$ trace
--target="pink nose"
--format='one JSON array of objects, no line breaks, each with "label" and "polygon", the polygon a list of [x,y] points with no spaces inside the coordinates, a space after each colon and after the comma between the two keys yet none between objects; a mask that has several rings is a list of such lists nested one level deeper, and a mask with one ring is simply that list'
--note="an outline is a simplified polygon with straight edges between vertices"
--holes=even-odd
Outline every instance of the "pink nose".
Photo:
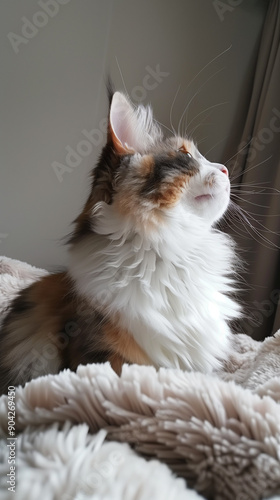
[{"label": "pink nose", "polygon": [[220,171],[221,169],[221,172],[228,176],[228,170],[225,166],[221,166]]}]

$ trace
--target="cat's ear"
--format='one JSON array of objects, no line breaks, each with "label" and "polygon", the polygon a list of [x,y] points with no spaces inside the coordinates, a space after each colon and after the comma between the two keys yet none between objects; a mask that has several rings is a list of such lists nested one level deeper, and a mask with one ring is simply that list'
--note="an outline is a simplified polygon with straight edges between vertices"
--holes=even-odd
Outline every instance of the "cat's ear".
[{"label": "cat's ear", "polygon": [[144,153],[153,143],[162,138],[162,134],[158,126],[153,119],[151,108],[140,106],[134,108],[128,99],[121,92],[115,92],[112,98],[110,110],[109,123],[109,131],[115,150],[120,154],[132,154],[137,152]]},{"label": "cat's ear", "polygon": [[134,115],[134,111],[132,106],[125,96],[119,92],[115,92],[112,97],[110,110],[109,123],[109,134],[110,134],[116,151],[121,154],[132,153],[136,153],[135,142],[133,135]]}]

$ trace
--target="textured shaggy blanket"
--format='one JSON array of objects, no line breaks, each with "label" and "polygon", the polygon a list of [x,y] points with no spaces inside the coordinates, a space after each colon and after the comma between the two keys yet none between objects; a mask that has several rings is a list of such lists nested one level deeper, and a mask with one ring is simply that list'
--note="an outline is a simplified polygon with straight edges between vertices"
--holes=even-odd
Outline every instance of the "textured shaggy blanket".
[{"label": "textured shaggy blanket", "polygon": [[[260,344],[243,335],[234,336],[232,356],[222,370],[210,376],[201,373],[167,369],[156,370],[152,367],[125,365],[119,378],[108,364],[80,366],[76,373],[67,371],[33,380],[23,388],[16,388],[16,438],[8,439],[8,396],[0,397],[0,499],[5,500],[15,498],[21,500],[145,500],[193,500],[202,498],[224,500],[257,500],[261,498],[280,499],[280,331]],[[10,301],[19,290],[46,272],[8,258],[0,258],[0,319],[8,310]]]}]

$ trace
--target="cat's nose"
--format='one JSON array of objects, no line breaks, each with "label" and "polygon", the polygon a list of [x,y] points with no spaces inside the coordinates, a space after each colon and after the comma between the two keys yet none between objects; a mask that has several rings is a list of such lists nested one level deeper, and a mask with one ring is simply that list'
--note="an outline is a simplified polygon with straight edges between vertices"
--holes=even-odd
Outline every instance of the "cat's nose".
[{"label": "cat's nose", "polygon": [[223,165],[221,165],[220,168],[221,172],[228,176],[228,169]]}]

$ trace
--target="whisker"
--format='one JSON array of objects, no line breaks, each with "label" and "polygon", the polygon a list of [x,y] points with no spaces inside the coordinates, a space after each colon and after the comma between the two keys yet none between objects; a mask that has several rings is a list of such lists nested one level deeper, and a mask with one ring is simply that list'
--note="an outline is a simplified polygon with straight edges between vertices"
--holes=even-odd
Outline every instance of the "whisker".
[{"label": "whisker", "polygon": [[230,101],[226,101],[224,102],[218,103],[211,106],[210,106],[197,114],[193,119],[189,122],[188,127],[190,127],[191,123],[195,120],[200,116],[206,112],[215,108],[222,105],[230,103],[228,102]]},{"label": "whisker", "polygon": [[265,190],[271,190],[277,192],[275,193],[280,193],[280,190],[277,189],[270,186],[262,186],[265,184],[269,184],[271,181],[256,182],[252,181],[247,181],[247,182],[235,184],[230,183],[232,187],[238,187],[242,186],[247,187],[263,188]]},{"label": "whisker", "polygon": [[194,134],[196,130],[200,127],[205,126],[211,124],[208,122],[205,123],[205,119],[206,121],[210,116],[211,113],[208,114],[210,115],[206,115],[206,116],[202,121],[201,119],[200,123],[195,126],[191,131],[187,133],[185,131],[185,135],[190,138],[193,137]]},{"label": "whisker", "polygon": [[[258,164],[246,169],[245,167],[244,173],[247,173],[251,171],[261,165],[264,164],[264,163],[272,158],[272,155],[271,155],[264,160],[258,163]],[[234,180],[240,176],[238,175],[234,177],[231,179]]]},{"label": "whisker", "polygon": [[211,60],[196,74],[188,84],[186,88],[186,91],[191,85],[205,69],[210,65],[216,60],[231,49],[232,47],[232,43],[229,47],[220,53]]},{"label": "whisker", "polygon": [[265,208],[267,209],[270,207],[268,206],[267,206],[260,204],[252,202],[247,198],[244,198],[234,193],[233,192],[233,196],[239,200],[240,200],[251,205],[257,206],[261,208]]},{"label": "whisker", "polygon": [[[129,97],[129,93],[126,86],[123,76],[123,74],[120,67],[117,57],[116,55],[115,58],[118,68],[121,78],[125,91],[128,97]],[[131,104],[135,107],[134,103]]]},{"label": "whisker", "polygon": [[[237,206],[232,200],[230,203],[229,210],[234,210],[234,213],[239,216],[239,222],[244,222],[245,221],[251,231],[250,234],[253,239],[258,242],[261,241],[264,246],[269,249],[279,249],[280,247],[262,234],[263,232],[267,232],[271,234],[275,234],[277,237],[280,234],[273,231],[268,231],[266,227],[264,226],[256,219],[252,215],[246,216],[247,212],[238,205]],[[250,222],[249,217],[262,228],[262,232]],[[248,236],[248,232],[243,230],[239,228],[240,233],[244,234]],[[257,240],[256,236],[259,238]]]},{"label": "whisker", "polygon": [[172,130],[167,126],[158,120],[154,119],[154,121],[162,127],[163,127],[171,133],[171,135],[174,134],[174,130]]},{"label": "whisker", "polygon": [[228,135],[226,136],[220,140],[205,153],[206,158],[207,156],[207,155],[221,143],[228,137]]},{"label": "whisker", "polygon": [[[242,194],[253,195],[267,195],[272,196],[279,195],[279,191],[278,190],[274,190],[277,192],[272,192],[268,190],[270,188],[264,188],[258,191],[254,190],[254,191],[243,189],[242,190]],[[232,185],[231,184],[232,189],[234,189],[238,186]],[[237,187],[239,187],[243,188],[242,184]],[[241,193],[238,190],[239,194]],[[257,189],[257,186],[256,188],[253,189]],[[244,186],[245,188],[247,187],[245,186]]]},{"label": "whisker", "polygon": [[202,143],[209,138],[209,135],[208,135],[204,137],[198,140],[200,141],[197,143],[198,146]]},{"label": "whisker", "polygon": [[176,131],[174,126],[173,125],[172,117],[173,109],[177,96],[181,87],[181,83],[178,87],[177,92],[176,90],[175,96],[172,103],[170,111],[169,120],[170,118],[170,124],[174,135],[176,135]]},{"label": "whisker", "polygon": [[185,135],[189,136],[187,137],[192,137],[196,130],[200,127],[211,124],[212,123],[206,122],[205,124],[205,120],[206,120],[210,117],[211,113],[207,114],[204,119],[199,122],[189,133],[185,132]]},{"label": "whisker", "polygon": [[[213,78],[222,71],[225,69],[223,68],[222,68],[218,70],[213,74],[199,87],[197,91],[190,100],[184,109],[184,110],[179,121],[178,129],[180,132],[180,127],[184,116],[188,111],[189,108],[191,104],[195,98],[200,92],[203,87]],[[186,117],[187,119],[187,114]]]},{"label": "whisker", "polygon": [[[259,225],[262,229],[265,232],[273,234],[279,236],[280,234],[279,232],[276,232],[272,230],[268,230],[263,224],[254,217],[253,216],[251,212],[245,212],[248,213],[255,223]],[[243,208],[239,207],[244,212],[246,211]]]},{"label": "whisker", "polygon": [[[185,90],[187,91],[190,87],[195,81],[203,72],[208,67],[215,61],[220,58],[220,57],[226,53],[232,48],[232,43],[231,45],[214,57],[203,66],[189,82]],[[179,122],[178,129],[178,135],[182,135],[180,132],[181,121],[184,115],[186,108],[185,108]],[[193,100],[193,99],[195,96],[191,99]]]},{"label": "whisker", "polygon": [[236,156],[248,146],[252,140],[252,138],[240,149],[231,157],[227,160],[226,160],[225,164],[226,164],[232,159]]}]

